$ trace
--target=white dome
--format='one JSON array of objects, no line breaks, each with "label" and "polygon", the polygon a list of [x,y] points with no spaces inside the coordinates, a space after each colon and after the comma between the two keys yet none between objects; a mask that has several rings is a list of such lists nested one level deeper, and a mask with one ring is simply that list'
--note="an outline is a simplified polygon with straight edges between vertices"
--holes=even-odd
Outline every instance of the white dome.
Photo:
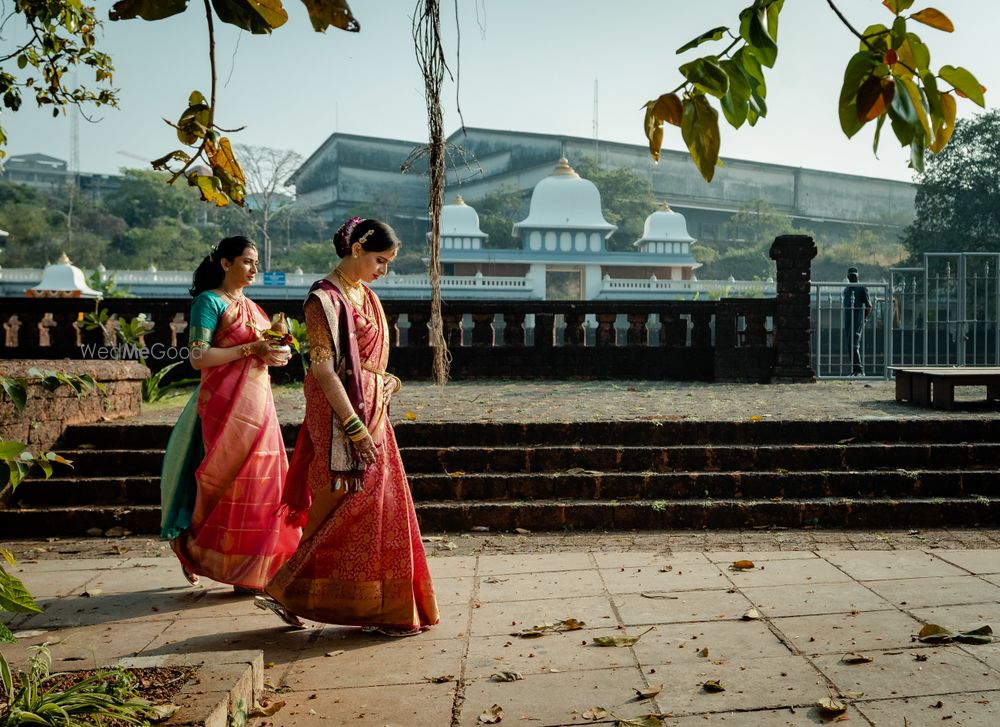
[{"label": "white dome", "polygon": [[440,235],[458,237],[487,237],[481,230],[478,215],[474,208],[466,204],[460,194],[456,199],[454,204],[443,206],[440,221]]},{"label": "white dome", "polygon": [[695,242],[693,238],[688,233],[684,216],[671,210],[666,204],[661,209],[654,212],[645,219],[643,237],[633,244],[639,246],[649,242]]},{"label": "white dome", "polygon": [[43,277],[40,283],[26,292],[29,297],[72,297],[101,298],[101,293],[89,287],[81,270],[73,265],[64,252],[55,264],[50,264],[43,270]]},{"label": "white dome", "polygon": [[551,174],[536,185],[531,198],[528,217],[514,226],[515,233],[526,228],[555,228],[581,230],[600,230],[609,234],[617,228],[603,218],[600,194],[596,186],[588,180],[581,178],[570,166],[565,158],[561,158]]}]

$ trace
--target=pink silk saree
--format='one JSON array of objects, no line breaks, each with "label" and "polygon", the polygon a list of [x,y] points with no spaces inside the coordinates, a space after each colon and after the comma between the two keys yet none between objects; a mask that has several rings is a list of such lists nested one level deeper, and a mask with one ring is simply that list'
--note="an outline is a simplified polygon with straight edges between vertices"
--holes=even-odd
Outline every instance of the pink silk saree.
[{"label": "pink silk saree", "polygon": [[[439,622],[439,613],[409,487],[388,415],[385,368],[388,358],[388,326],[378,298],[365,286],[365,304],[359,312],[332,285],[312,290],[305,311],[311,349],[324,346],[336,353],[335,364],[351,359],[342,349],[355,340],[361,364],[361,389],[364,399],[361,415],[378,447],[376,461],[365,469],[360,491],[341,485],[333,467],[338,455],[332,451],[343,439],[323,390],[310,370],[305,379],[306,414],[292,458],[287,487],[307,490],[311,501],[300,547],[264,590],[296,615],[320,622],[411,630],[430,626]],[[353,330],[339,331],[338,320],[346,320],[344,306]]]},{"label": "pink silk saree", "polygon": [[[249,356],[230,363],[201,370],[198,410],[206,455],[196,471],[197,492],[190,526],[170,543],[184,567],[191,572],[237,586],[260,590],[295,550],[301,535],[299,528],[288,525],[281,509],[282,492],[288,464],[274,405],[267,366],[258,356]],[[211,345],[226,348],[258,340],[257,332],[246,324],[267,328],[271,323],[257,304],[245,298],[229,305],[220,317]]]}]

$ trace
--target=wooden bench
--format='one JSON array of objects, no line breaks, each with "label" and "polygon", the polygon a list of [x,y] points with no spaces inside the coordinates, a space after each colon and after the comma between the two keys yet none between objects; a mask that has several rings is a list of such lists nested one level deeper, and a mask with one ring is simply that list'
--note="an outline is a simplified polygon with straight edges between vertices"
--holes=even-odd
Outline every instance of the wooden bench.
[{"label": "wooden bench", "polygon": [[987,386],[987,401],[1000,401],[1000,368],[972,367],[923,367],[919,368],[899,367],[889,367],[895,373],[895,399],[899,402],[908,401],[914,404],[951,409],[954,405],[954,390],[956,386]]}]

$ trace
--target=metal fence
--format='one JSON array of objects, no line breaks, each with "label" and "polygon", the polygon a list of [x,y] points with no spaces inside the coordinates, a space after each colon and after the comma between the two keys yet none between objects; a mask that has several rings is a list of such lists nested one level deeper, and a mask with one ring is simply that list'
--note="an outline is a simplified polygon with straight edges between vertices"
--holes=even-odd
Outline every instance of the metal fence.
[{"label": "metal fence", "polygon": [[[863,326],[860,349],[865,375],[888,378],[890,366],[1000,366],[1000,253],[930,253],[925,255],[923,266],[891,268],[889,282],[865,283],[874,310]],[[820,378],[834,378],[851,375],[852,342],[843,296],[846,283],[817,282],[812,284],[812,346],[814,371]]]}]

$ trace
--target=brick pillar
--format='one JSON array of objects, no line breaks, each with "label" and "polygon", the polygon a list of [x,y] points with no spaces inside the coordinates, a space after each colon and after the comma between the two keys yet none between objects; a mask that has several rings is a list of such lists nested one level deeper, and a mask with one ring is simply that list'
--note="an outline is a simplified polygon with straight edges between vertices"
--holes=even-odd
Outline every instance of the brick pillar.
[{"label": "brick pillar", "polygon": [[777,383],[794,383],[815,382],[815,374],[811,366],[810,339],[810,295],[811,261],[817,254],[817,248],[812,238],[804,235],[784,235],[776,238],[769,251],[770,258],[775,260],[777,269],[776,286],[777,291],[774,330],[776,354],[776,362],[771,381]]}]

